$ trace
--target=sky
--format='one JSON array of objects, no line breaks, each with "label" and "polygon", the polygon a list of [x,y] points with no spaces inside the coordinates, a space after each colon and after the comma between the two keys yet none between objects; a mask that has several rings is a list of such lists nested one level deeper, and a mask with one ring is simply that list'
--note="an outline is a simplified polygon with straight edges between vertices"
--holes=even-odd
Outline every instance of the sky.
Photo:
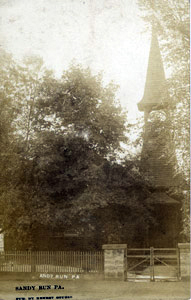
[{"label": "sky", "polygon": [[103,70],[103,77],[105,85],[112,80],[119,85],[119,90],[117,95],[123,107],[129,111],[129,120],[133,121],[142,115],[137,108],[137,104],[141,99],[143,95],[150,44],[150,32],[145,32],[144,24],[140,17],[140,13],[135,0],[0,0],[0,46],[12,53],[15,59],[21,60],[23,56],[30,55],[38,55],[42,57],[47,67],[53,69],[58,77],[61,75],[63,70],[67,69],[73,60],[81,64],[85,67],[89,66],[93,73],[97,73]]}]

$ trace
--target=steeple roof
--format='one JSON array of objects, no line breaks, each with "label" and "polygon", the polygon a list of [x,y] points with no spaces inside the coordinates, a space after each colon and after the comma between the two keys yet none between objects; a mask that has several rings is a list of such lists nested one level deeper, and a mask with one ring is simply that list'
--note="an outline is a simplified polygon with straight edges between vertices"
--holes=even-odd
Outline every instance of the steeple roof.
[{"label": "steeple roof", "polygon": [[172,204],[176,205],[181,203],[180,202],[169,196],[166,193],[162,192],[155,192],[153,193],[152,193],[150,197],[146,199],[146,202],[150,204],[168,204],[172,205]]},{"label": "steeple roof", "polygon": [[166,85],[164,69],[163,65],[157,37],[155,32],[153,29],[152,34],[151,45],[149,57],[147,73],[145,86],[144,95],[142,99],[138,104],[138,109],[141,111],[149,111],[161,109],[165,107],[169,102],[169,98],[167,89]]}]

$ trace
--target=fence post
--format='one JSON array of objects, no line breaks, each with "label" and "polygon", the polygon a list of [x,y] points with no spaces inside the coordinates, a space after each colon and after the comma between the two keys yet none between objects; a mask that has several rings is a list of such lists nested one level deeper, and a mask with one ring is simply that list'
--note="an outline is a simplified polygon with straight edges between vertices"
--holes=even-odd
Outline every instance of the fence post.
[{"label": "fence post", "polygon": [[180,253],[179,248],[176,249],[177,261],[177,279],[180,280],[181,279],[180,268]]},{"label": "fence post", "polygon": [[180,272],[181,278],[185,278],[183,279],[189,278],[190,274],[190,244],[188,243],[178,243],[178,246],[180,254]]},{"label": "fence post", "polygon": [[118,280],[125,280],[126,278],[126,253],[127,245],[125,244],[107,244],[109,245],[104,245],[103,244],[102,249],[104,249],[104,275],[105,279]]},{"label": "fence post", "polygon": [[152,247],[150,247],[150,281],[155,281],[154,274],[154,248]]},{"label": "fence post", "polygon": [[35,273],[36,269],[35,260],[35,252],[33,251],[30,252],[31,256],[31,272],[34,273]]}]

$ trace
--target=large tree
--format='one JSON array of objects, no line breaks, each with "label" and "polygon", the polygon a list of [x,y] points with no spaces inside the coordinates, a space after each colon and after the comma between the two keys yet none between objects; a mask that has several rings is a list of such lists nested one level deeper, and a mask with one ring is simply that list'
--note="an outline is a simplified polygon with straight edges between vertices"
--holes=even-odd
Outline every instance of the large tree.
[{"label": "large tree", "polygon": [[[127,229],[133,221],[134,225],[129,242],[137,235],[141,236],[141,231],[146,229],[153,220],[150,216],[149,208],[144,205],[142,201],[149,193],[144,181],[138,173],[134,163],[125,163],[121,166],[114,162],[116,153],[120,150],[120,142],[128,142],[125,135],[126,127],[126,116],[122,111],[119,104],[115,99],[116,86],[112,83],[105,87],[102,84],[101,75],[92,75],[89,69],[84,69],[80,66],[72,66],[59,81],[49,74],[37,82],[38,75],[32,72],[31,87],[29,79],[27,79],[25,92],[21,98],[21,107],[19,111],[21,119],[20,131],[17,123],[16,132],[20,139],[20,155],[19,159],[20,167],[17,171],[17,184],[15,190],[15,196],[7,191],[6,197],[0,199],[4,205],[9,197],[11,206],[4,212],[4,228],[9,234],[11,238],[16,235],[20,238],[14,241],[17,248],[30,248],[38,245],[37,232],[43,228],[48,231],[59,230],[66,232],[68,228],[82,232],[86,228],[90,234],[96,235],[101,227],[101,237],[116,236],[123,238],[115,231],[119,224],[124,236],[127,235]],[[105,226],[105,220],[110,216],[114,221],[109,226]],[[27,106],[24,100],[27,94],[29,90],[29,96]],[[119,217],[119,212],[123,215],[123,219]],[[24,69],[28,77],[29,71]],[[34,62],[29,69],[34,68]],[[17,200],[17,206],[13,202]],[[96,238],[100,241],[100,236]]]},{"label": "large tree", "polygon": [[33,111],[33,106],[38,94],[38,89],[42,81],[42,77],[50,76],[50,73],[43,68],[41,59],[37,58],[27,58],[21,65],[15,62],[11,55],[2,50],[0,52],[0,69],[1,73],[0,84],[0,196],[1,218],[1,231],[13,236],[20,236],[20,240],[23,245],[27,237],[28,226],[30,225],[30,200],[34,193],[34,186],[30,179],[32,177],[31,173],[32,163],[28,158],[27,152],[32,131],[31,128],[31,122]]},{"label": "large tree", "polygon": [[[98,240],[111,236],[116,240],[116,236],[121,240],[127,235],[131,243],[136,236],[141,236],[142,230],[146,230],[153,221],[149,207],[144,205],[143,198],[149,195],[148,187],[136,168],[135,162],[126,161],[122,166],[116,162],[121,142],[131,143],[126,137],[127,119],[115,97],[117,86],[112,83],[103,87],[101,74],[92,75],[89,69],[85,69],[80,66],[72,66],[68,71],[64,72],[61,79],[56,79],[51,72],[44,68],[41,58],[26,58],[22,64],[16,64],[10,56],[4,53],[6,59],[3,59],[1,67],[3,76],[1,83],[1,134],[0,138],[1,148],[1,179],[0,202],[2,214],[2,230],[9,236],[12,246],[22,249],[31,248],[38,244],[38,238],[37,233],[40,229],[61,230],[65,232],[69,229],[81,232],[88,232]],[[113,222],[106,226],[104,221],[109,218],[113,218]],[[129,226],[133,221],[132,234],[127,233]],[[97,234],[101,229],[101,235]]]},{"label": "large tree", "polygon": [[[36,104],[33,123],[35,134],[30,153],[34,166],[33,174],[38,185],[36,200],[50,211],[42,219],[42,223],[57,228],[71,227],[75,220],[75,227],[83,226],[92,225],[92,219],[100,209],[104,216],[106,211],[113,206],[112,213],[116,212],[116,207],[130,207],[133,211],[132,216],[138,209],[138,195],[133,194],[138,180],[142,181],[144,187],[143,181],[133,169],[134,163],[125,175],[126,184],[123,188],[119,182],[120,174],[116,180],[118,184],[118,193],[113,187],[111,190],[112,163],[106,172],[105,166],[107,161],[113,161],[116,151],[120,151],[120,142],[126,142],[125,132],[126,128],[126,116],[122,111],[120,105],[115,99],[116,86],[112,83],[103,88],[101,75],[93,76],[89,69],[84,69],[80,66],[72,66],[68,71],[64,73],[61,80],[50,79],[42,84],[39,100]],[[118,173],[125,173],[126,167],[120,167]],[[140,218],[145,208],[142,205],[142,209],[139,208]]]},{"label": "large tree", "polygon": [[18,86],[17,77],[15,73],[15,64],[11,56],[5,52],[6,51],[1,50],[0,55],[0,68],[1,72],[0,85],[0,193],[1,227],[1,231],[11,230],[11,226],[9,226],[14,220],[15,212],[21,209],[19,193],[18,188],[18,181],[20,170],[20,159],[17,144],[17,139],[14,134],[15,130],[15,121],[18,115],[18,107],[15,100],[17,93]]}]

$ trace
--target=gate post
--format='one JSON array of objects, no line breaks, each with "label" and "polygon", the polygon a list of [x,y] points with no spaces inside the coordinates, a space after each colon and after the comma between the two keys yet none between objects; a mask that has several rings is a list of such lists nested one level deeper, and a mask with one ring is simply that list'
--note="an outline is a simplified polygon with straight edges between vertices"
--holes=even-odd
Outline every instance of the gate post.
[{"label": "gate post", "polygon": [[154,274],[154,249],[152,246],[150,249],[150,281],[155,281]]},{"label": "gate post", "polygon": [[102,248],[104,251],[104,275],[105,279],[116,280],[125,280],[126,278],[126,257],[127,245],[125,244],[106,244],[108,245],[103,245]]},{"label": "gate post", "polygon": [[178,243],[178,245],[180,256],[180,272],[181,278],[189,278],[190,274],[190,244],[188,243]]}]

